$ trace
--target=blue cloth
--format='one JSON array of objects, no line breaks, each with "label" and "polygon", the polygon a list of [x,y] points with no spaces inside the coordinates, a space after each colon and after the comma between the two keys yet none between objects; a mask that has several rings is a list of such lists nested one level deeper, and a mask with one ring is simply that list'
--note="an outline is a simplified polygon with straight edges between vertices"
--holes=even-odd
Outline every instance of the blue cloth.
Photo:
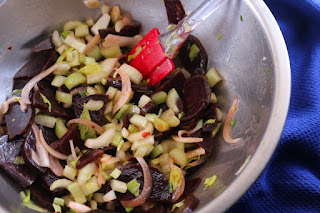
[{"label": "blue cloth", "polygon": [[228,210],[232,213],[235,212],[320,212],[320,0],[264,0],[274,15],[283,33],[288,49],[291,63],[292,83],[292,87],[291,102],[288,117],[282,137],[274,155],[265,170],[257,181],[252,187],[233,207]]}]

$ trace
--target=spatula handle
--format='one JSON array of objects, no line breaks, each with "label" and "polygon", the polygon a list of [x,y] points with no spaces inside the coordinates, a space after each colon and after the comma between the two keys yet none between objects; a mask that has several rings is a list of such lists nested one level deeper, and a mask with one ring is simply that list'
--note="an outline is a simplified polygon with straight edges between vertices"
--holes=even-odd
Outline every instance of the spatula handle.
[{"label": "spatula handle", "polygon": [[173,58],[184,42],[189,35],[194,31],[196,27],[200,24],[207,18],[222,5],[228,0],[206,0],[197,7],[191,14],[187,16],[182,20],[173,28],[169,31],[159,36],[159,39],[167,57]]}]

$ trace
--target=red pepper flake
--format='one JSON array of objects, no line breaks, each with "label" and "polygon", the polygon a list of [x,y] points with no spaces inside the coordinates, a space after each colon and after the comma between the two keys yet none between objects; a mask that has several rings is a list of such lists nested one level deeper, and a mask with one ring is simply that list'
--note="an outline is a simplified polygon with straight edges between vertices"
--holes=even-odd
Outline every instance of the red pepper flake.
[{"label": "red pepper flake", "polygon": [[143,132],[142,135],[142,137],[146,138],[149,134],[150,136],[150,132]]},{"label": "red pepper flake", "polygon": [[12,46],[10,46],[6,49],[11,50],[12,50]]},{"label": "red pepper flake", "polygon": [[93,129],[95,129],[95,126],[93,125],[90,127]]}]

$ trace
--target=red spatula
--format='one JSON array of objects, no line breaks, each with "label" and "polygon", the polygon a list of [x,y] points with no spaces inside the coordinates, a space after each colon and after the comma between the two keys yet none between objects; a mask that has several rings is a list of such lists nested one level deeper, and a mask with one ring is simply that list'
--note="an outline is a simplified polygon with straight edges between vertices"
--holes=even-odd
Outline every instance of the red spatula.
[{"label": "red spatula", "polygon": [[151,85],[155,85],[165,78],[169,74],[175,69],[172,58],[174,58],[178,51],[185,41],[188,36],[192,33],[197,26],[228,0],[206,0],[188,16],[187,16],[182,20],[176,26],[166,33],[160,35],[158,29],[154,28],[131,50],[128,56],[128,59],[132,59],[129,64],[136,68]]}]

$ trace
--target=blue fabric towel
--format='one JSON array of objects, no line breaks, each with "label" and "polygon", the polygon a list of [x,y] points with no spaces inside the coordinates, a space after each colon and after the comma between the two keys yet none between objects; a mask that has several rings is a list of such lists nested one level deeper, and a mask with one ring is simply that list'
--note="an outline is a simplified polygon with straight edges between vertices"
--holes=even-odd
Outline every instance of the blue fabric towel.
[{"label": "blue fabric towel", "polygon": [[251,188],[228,212],[320,212],[320,0],[264,0],[274,15],[283,33],[288,48],[291,65],[292,81],[291,102],[288,116],[284,131],[279,144],[271,160],[265,170],[257,181]]}]

